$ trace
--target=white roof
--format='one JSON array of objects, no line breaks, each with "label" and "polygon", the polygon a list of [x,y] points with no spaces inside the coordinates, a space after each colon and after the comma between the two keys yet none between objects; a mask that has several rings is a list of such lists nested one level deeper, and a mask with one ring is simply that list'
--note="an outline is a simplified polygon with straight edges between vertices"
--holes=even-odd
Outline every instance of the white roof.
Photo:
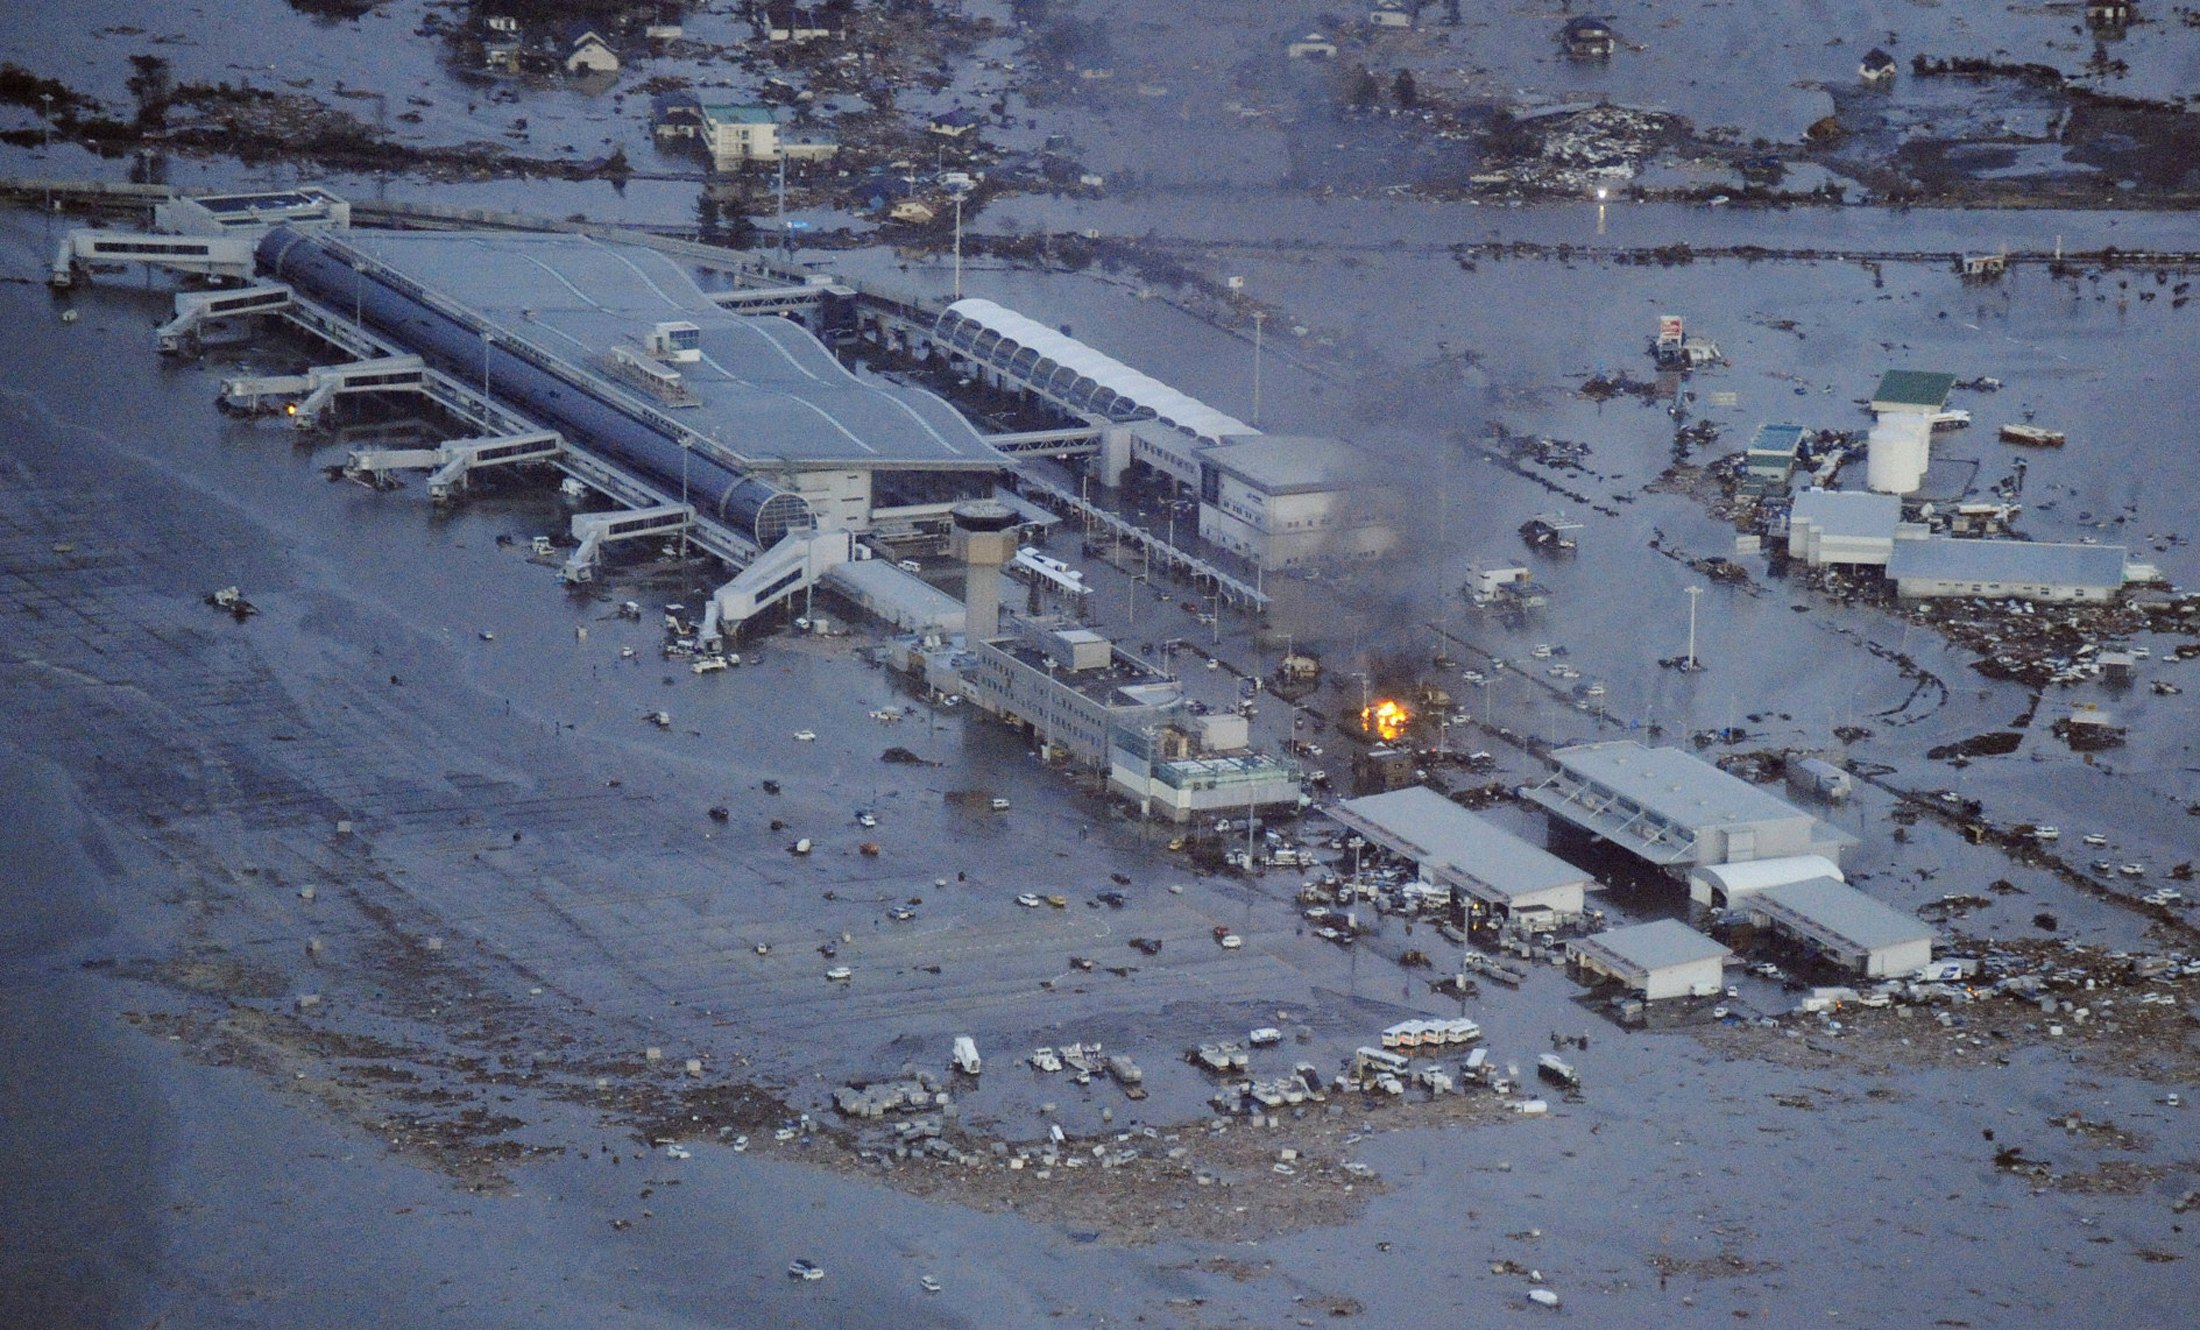
[{"label": "white roof", "polygon": [[2126,547],[2119,546],[2045,543],[2015,540],[1940,538],[1899,542],[1887,571],[1894,577],[1959,582],[2032,584],[2063,587],[2119,589],[2126,583]]},{"label": "white roof", "polygon": [[1798,525],[1809,524],[1829,536],[1892,540],[1901,518],[1901,499],[1898,495],[1859,491],[1832,491],[1813,488],[1796,495],[1791,508],[1791,522]]},{"label": "white roof", "polygon": [[1724,945],[1670,918],[1612,929],[1567,943],[1571,951],[1592,957],[1607,967],[1622,974],[1646,976],[1660,970],[1723,961],[1730,953]]},{"label": "white roof", "polygon": [[1865,954],[1935,937],[1934,928],[1916,918],[1829,877],[1820,877],[1773,887],[1751,898],[1745,907],[1835,949]]},{"label": "white roof", "polygon": [[1578,745],[1555,750],[1549,756],[1563,769],[1594,782],[1682,827],[1697,828],[1807,818],[1811,815],[1697,757],[1672,747],[1649,748],[1630,740]]},{"label": "white roof", "polygon": [[1065,334],[984,298],[967,298],[951,304],[945,313],[961,316],[1082,375],[1151,411],[1164,421],[1203,437],[1217,439],[1229,435],[1253,435],[1259,430],[1118,361]]},{"label": "white roof", "polygon": [[1590,884],[1593,875],[1500,828],[1426,786],[1415,786],[1346,801],[1331,810],[1337,821],[1414,860],[1430,871],[1445,870],[1483,885],[1492,894],[1508,900],[1559,887]]},{"label": "white roof", "polygon": [[1789,883],[1822,877],[1845,882],[1844,875],[1833,861],[1823,856],[1807,855],[1783,857],[1729,864],[1703,866],[1692,870],[1692,876],[1715,884],[1723,890],[1732,902],[1746,895]]}]

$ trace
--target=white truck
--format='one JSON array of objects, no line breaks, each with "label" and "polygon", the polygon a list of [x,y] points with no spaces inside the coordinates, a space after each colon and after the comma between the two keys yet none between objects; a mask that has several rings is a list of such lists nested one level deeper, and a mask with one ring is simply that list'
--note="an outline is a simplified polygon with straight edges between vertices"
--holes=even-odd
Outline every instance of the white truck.
[{"label": "white truck", "polygon": [[952,1060],[956,1070],[966,1075],[977,1076],[982,1073],[982,1062],[973,1038],[967,1035],[959,1035],[953,1040]]}]

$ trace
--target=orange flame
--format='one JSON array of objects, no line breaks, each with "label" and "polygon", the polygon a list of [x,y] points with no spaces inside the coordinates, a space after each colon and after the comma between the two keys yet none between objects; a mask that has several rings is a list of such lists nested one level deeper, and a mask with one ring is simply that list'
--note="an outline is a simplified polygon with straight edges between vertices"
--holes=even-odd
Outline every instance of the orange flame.
[{"label": "orange flame", "polygon": [[1385,698],[1378,700],[1363,708],[1360,717],[1363,731],[1375,736],[1386,743],[1395,741],[1403,735],[1411,718],[1406,706],[1393,699]]}]

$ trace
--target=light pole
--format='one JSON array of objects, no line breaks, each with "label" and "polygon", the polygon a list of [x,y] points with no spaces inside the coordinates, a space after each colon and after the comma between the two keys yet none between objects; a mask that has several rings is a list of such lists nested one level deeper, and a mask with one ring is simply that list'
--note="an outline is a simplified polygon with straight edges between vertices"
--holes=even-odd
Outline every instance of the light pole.
[{"label": "light pole", "polygon": [[1597,217],[1597,234],[1601,236],[1606,234],[1607,210],[1607,202],[1608,192],[1606,187],[1599,186],[1596,191],[1596,198],[1598,202]]},{"label": "light pole", "polygon": [[1210,607],[1210,618],[1213,630],[1212,642],[1214,646],[1219,646],[1221,635],[1220,617],[1221,599],[1219,591],[1209,595]]},{"label": "light pole", "polygon": [[1692,585],[1686,589],[1689,600],[1689,615],[1688,642],[1685,666],[1687,672],[1694,672],[1699,668],[1696,653],[1696,629],[1697,603],[1703,593],[1703,587]]},{"label": "light pole", "polygon": [[680,440],[681,452],[681,502],[683,510],[680,532],[680,560],[684,567],[688,552],[688,535],[692,515],[689,497],[689,459],[692,449],[692,440],[684,435]]},{"label": "light pole", "polygon": [[[51,111],[53,93],[40,93],[42,107],[42,132],[41,159],[50,159]],[[45,213],[50,227],[53,210],[52,191],[50,181],[50,172],[43,172],[48,175],[49,181],[45,191]]]},{"label": "light pole", "polygon": [[486,330],[482,333],[483,346],[482,379],[482,409],[484,429],[491,428],[490,385],[491,370],[490,365],[491,348],[495,340],[493,333]]},{"label": "light pole", "polygon": [[1252,315],[1255,327],[1253,364],[1251,425],[1258,429],[1261,411],[1261,366],[1263,342],[1263,327],[1267,312],[1256,309]]},{"label": "light pole", "polygon": [[1129,612],[1128,621],[1130,627],[1135,628],[1137,606],[1140,586],[1148,582],[1148,576],[1143,574],[1132,577],[1129,584]]},{"label": "light pole", "polygon": [[953,298],[958,301],[962,298],[962,231],[965,190],[959,188],[952,191],[955,210],[953,253]]}]

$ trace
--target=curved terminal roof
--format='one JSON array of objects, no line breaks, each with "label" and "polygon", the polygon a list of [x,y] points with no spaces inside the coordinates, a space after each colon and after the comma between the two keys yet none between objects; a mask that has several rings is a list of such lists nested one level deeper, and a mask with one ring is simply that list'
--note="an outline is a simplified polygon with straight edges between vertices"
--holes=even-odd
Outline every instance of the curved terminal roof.
[{"label": "curved terminal roof", "polygon": [[741,316],[715,306],[676,258],[641,244],[562,233],[452,232],[388,232],[353,230],[345,243],[495,325],[497,340],[522,343],[627,390],[608,359],[615,350],[639,354],[658,323],[692,324],[699,359],[669,366],[685,399],[669,415],[752,466],[795,470],[833,468],[996,470],[1008,464],[953,407],[928,392],[854,376],[805,328],[785,318]]},{"label": "curved terminal roof", "polygon": [[934,337],[963,354],[1018,379],[1034,389],[1077,410],[1088,411],[1120,423],[1151,418],[1200,438],[1216,441],[1228,436],[1259,434],[1255,428],[1118,361],[1069,336],[987,299],[969,298],[952,303],[936,322]]}]

